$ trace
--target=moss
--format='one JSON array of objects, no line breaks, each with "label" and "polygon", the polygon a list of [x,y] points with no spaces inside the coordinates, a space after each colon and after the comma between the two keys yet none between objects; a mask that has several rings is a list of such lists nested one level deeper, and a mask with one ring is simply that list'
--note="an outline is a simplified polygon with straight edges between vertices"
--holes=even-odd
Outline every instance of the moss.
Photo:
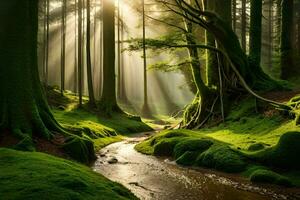
[{"label": "moss", "polygon": [[194,165],[197,158],[199,154],[199,152],[195,151],[187,151],[185,152],[184,152],[181,156],[177,158],[176,163],[181,165],[188,166],[192,166]]},{"label": "moss", "polygon": [[93,140],[96,152],[97,151],[98,151],[108,145],[113,143],[121,141],[124,138],[121,136],[117,136],[113,137],[110,137],[100,138]]},{"label": "moss", "polygon": [[176,145],[174,150],[174,154],[175,158],[178,158],[186,152],[196,152],[201,153],[205,151],[210,148],[213,144],[214,143],[212,140],[206,139],[197,139],[191,138],[193,139],[188,139],[184,140]]},{"label": "moss", "polygon": [[198,157],[196,162],[198,166],[206,167],[216,169],[222,171],[231,173],[235,173],[244,171],[247,165],[247,162],[246,162],[244,157],[237,151],[236,151],[225,145],[215,145],[203,153]]},{"label": "moss", "polygon": [[170,138],[172,139],[168,139],[162,140],[155,145],[154,148],[153,155],[160,156],[172,156],[175,147],[178,142],[177,138]]},{"label": "moss", "polygon": [[257,151],[261,150],[265,148],[265,145],[262,143],[253,143],[255,144],[251,144],[248,148],[248,151]]},{"label": "moss", "polygon": [[299,170],[300,168],[300,162],[299,158],[300,150],[300,132],[289,132],[282,135],[277,145],[272,148],[259,152],[258,153],[253,155],[254,159],[255,159],[270,166],[278,167],[286,169],[295,169]]},{"label": "moss", "polygon": [[138,199],[121,185],[110,181],[102,176],[94,172],[87,167],[76,163],[40,153],[31,153],[12,150],[2,148],[0,151],[0,185],[0,197],[9,200],[37,200],[42,198],[45,199],[57,199],[66,200],[70,199],[83,200],[87,200],[106,199],[113,200]]},{"label": "moss", "polygon": [[251,174],[250,179],[252,182],[261,183],[267,183],[279,185],[286,186],[291,186],[292,184],[290,180],[286,177],[274,172],[269,170],[260,169],[255,171]]},{"label": "moss", "polygon": [[79,162],[88,164],[94,160],[96,159],[93,142],[90,140],[81,138],[76,136],[73,136],[68,138],[63,146],[63,149],[67,152],[70,157]]}]

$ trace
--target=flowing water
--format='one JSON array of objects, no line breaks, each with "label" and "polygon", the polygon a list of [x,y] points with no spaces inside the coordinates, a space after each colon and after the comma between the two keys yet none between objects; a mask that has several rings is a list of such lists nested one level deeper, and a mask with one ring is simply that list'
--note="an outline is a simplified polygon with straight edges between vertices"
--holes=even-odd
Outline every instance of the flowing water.
[{"label": "flowing water", "polygon": [[254,185],[240,177],[224,174],[209,170],[186,168],[178,166],[173,162],[166,159],[140,154],[134,150],[134,146],[139,142],[149,137],[149,133],[145,133],[134,136],[122,142],[110,145],[103,149],[98,154],[98,158],[93,167],[94,170],[102,174],[111,180],[118,182],[122,184],[133,192],[139,199],[152,200],[214,200],[218,199],[223,200],[260,200],[283,199],[300,199],[300,190],[296,189],[289,189],[271,186],[265,187]]}]

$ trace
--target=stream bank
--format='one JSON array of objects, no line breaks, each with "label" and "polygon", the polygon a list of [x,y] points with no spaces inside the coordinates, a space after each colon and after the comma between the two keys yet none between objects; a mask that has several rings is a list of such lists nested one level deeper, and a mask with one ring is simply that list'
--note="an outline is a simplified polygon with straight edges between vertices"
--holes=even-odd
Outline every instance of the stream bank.
[{"label": "stream bank", "polygon": [[240,177],[217,172],[210,170],[197,168],[188,168],[179,166],[167,159],[144,155],[135,151],[134,146],[139,142],[148,138],[153,132],[134,135],[121,142],[115,143],[108,146],[98,152],[98,158],[93,167],[94,171],[98,172],[113,181],[119,182],[132,191],[138,197],[145,200],[156,199],[162,200],[173,199],[180,200],[193,199],[197,200],[201,199],[210,200],[220,199],[225,200],[259,200],[282,199],[300,199],[300,190],[291,188],[290,189],[274,186],[263,186],[255,185]]}]

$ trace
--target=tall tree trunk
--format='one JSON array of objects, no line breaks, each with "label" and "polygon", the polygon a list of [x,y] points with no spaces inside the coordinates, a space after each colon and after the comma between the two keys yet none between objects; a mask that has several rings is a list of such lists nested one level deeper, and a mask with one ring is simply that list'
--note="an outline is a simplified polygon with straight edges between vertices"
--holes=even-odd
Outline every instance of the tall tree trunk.
[{"label": "tall tree trunk", "polygon": [[281,13],[282,17],[281,28],[281,43],[280,47],[281,65],[281,78],[283,79],[287,79],[291,77],[296,74],[296,70],[294,66],[293,59],[293,43],[292,39],[293,35],[293,11],[294,1],[292,0],[282,0],[282,5],[281,3],[282,8]]},{"label": "tall tree trunk", "polygon": [[66,12],[67,4],[67,0],[62,0],[62,9],[61,34],[61,95],[63,95],[65,88],[65,71],[66,57],[65,59],[66,51],[66,19],[67,13]]},{"label": "tall tree trunk", "polygon": [[236,31],[237,17],[236,19],[237,9],[236,0],[232,0],[232,26],[235,33]]},{"label": "tall tree trunk", "polygon": [[83,93],[82,95],[83,87],[83,72],[82,67],[83,69],[82,62],[82,25],[82,0],[78,0],[78,85],[79,101],[79,105],[81,108],[83,101],[82,103],[82,99]]},{"label": "tall tree trunk", "polygon": [[[206,77],[207,85],[210,87],[214,87],[218,85],[218,78],[217,80],[218,75],[217,68],[216,66],[218,65],[217,54],[214,52],[207,50],[206,51]],[[215,46],[215,39],[213,35],[207,31],[205,31],[205,33],[206,45],[213,46]],[[215,11],[215,5],[217,0],[206,0],[205,3],[205,10],[213,12]]]},{"label": "tall tree trunk", "polygon": [[46,76],[46,60],[47,44],[47,0],[44,0],[43,3],[44,18],[43,31],[43,48],[44,46],[43,51],[43,80],[45,84]]},{"label": "tall tree trunk", "polygon": [[142,17],[143,25],[142,23],[143,31],[143,56],[144,72],[143,70],[144,78],[144,102],[142,110],[142,114],[146,117],[152,116],[151,115],[151,114],[148,102],[148,84],[147,67],[147,62],[146,45],[146,34],[145,13],[145,2],[146,1],[142,0]]},{"label": "tall tree trunk", "polygon": [[49,62],[49,48],[50,26],[50,0],[46,0],[47,4],[46,13],[47,17],[46,24],[46,53],[45,58],[46,56],[45,61],[45,85],[48,86],[48,78]]},{"label": "tall tree trunk", "polygon": [[75,11],[74,15],[75,19],[74,34],[74,38],[75,48],[74,53],[75,51],[74,60],[74,91],[77,95],[78,89],[78,50],[77,33],[78,21],[77,17],[78,18],[77,14],[78,9],[78,5],[77,1],[79,0],[75,0]]},{"label": "tall tree trunk", "polygon": [[272,61],[273,45],[273,0],[269,0],[268,5],[269,3],[268,10],[269,8],[268,13],[269,13],[268,18],[269,22],[268,20],[268,66],[270,70],[272,67],[272,63],[273,65]]},{"label": "tall tree trunk", "polygon": [[94,108],[96,107],[96,102],[94,94],[93,79],[92,71],[91,52],[91,48],[90,41],[91,41],[90,37],[91,33],[90,26],[91,22],[90,5],[90,0],[87,0],[87,14],[86,35],[87,33],[86,40],[86,44],[87,62],[87,78],[88,84],[89,102],[90,106]]},{"label": "tall tree trunk", "polygon": [[246,52],[247,46],[246,36],[247,26],[247,22],[246,5],[246,0],[242,0],[242,5],[241,22],[241,40],[242,50],[243,48],[244,52]]},{"label": "tall tree trunk", "polygon": [[297,25],[297,29],[298,35],[297,33],[298,37],[297,39],[298,43],[298,56],[300,59],[300,1],[298,4],[298,10]]},{"label": "tall tree trunk", "polygon": [[117,48],[118,54],[117,58],[118,57],[117,63],[118,71],[118,89],[117,87],[118,95],[118,99],[122,98],[121,97],[121,83],[122,85],[121,80],[121,49],[120,32],[120,27],[121,29],[120,20],[121,20],[120,17],[120,0],[118,0],[118,4],[117,9],[118,7],[117,18],[117,45],[118,43]]},{"label": "tall tree trunk", "polygon": [[115,2],[110,0],[103,0],[103,51],[104,49],[103,56],[103,90],[101,99],[99,105],[100,110],[109,115],[113,112],[122,112],[117,103],[116,94],[116,90],[115,57]]},{"label": "tall tree trunk", "polygon": [[252,61],[253,66],[260,66],[261,58],[262,38],[262,1],[260,0],[250,0],[251,9],[250,20],[250,33],[249,52],[249,57],[251,63]]}]

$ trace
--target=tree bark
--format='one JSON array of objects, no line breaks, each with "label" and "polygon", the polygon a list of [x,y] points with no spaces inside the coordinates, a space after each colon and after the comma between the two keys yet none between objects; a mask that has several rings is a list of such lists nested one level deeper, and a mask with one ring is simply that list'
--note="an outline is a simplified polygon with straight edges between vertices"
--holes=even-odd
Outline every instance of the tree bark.
[{"label": "tree bark", "polygon": [[251,0],[250,3],[251,6],[250,11],[251,11],[250,18],[250,32],[249,51],[249,58],[252,63],[253,61],[253,66],[260,66],[261,60],[261,56],[262,36],[262,1],[260,0]]},{"label": "tree bark", "polygon": [[242,0],[242,5],[241,22],[241,41],[242,49],[243,49],[245,53],[247,49],[246,33],[247,23],[246,6],[246,0]]},{"label": "tree bark", "polygon": [[83,87],[83,72],[82,67],[83,69],[82,62],[82,25],[82,0],[78,0],[78,57],[77,55],[78,61],[78,86],[79,102],[79,106],[81,107],[83,102],[82,99],[83,93],[82,95]]},{"label": "tree bark", "polygon": [[65,88],[65,73],[66,57],[65,59],[66,51],[66,20],[67,12],[66,10],[67,6],[67,2],[66,0],[62,0],[62,11],[61,28],[61,94],[63,95]]},{"label": "tree bark", "polygon": [[103,58],[103,90],[101,99],[99,103],[99,107],[101,111],[105,114],[109,115],[114,112],[122,112],[117,103],[116,94],[116,89],[115,56],[115,2],[110,0],[103,0]]},{"label": "tree bark", "polygon": [[281,26],[281,42],[280,46],[281,72],[281,78],[284,79],[288,79],[295,75],[296,70],[293,61],[293,40],[292,42],[293,34],[293,11],[294,1],[292,0],[282,0],[281,7],[282,5],[281,12],[282,19]]},{"label": "tree bark", "polygon": [[90,4],[90,0],[87,0],[87,17],[86,32],[87,36],[86,37],[86,44],[87,62],[87,79],[88,85],[89,101],[89,105],[93,108],[97,107],[96,106],[96,102],[94,94],[93,78],[92,71],[91,52],[91,37],[90,39],[91,33],[91,29],[90,27],[91,23]]}]

